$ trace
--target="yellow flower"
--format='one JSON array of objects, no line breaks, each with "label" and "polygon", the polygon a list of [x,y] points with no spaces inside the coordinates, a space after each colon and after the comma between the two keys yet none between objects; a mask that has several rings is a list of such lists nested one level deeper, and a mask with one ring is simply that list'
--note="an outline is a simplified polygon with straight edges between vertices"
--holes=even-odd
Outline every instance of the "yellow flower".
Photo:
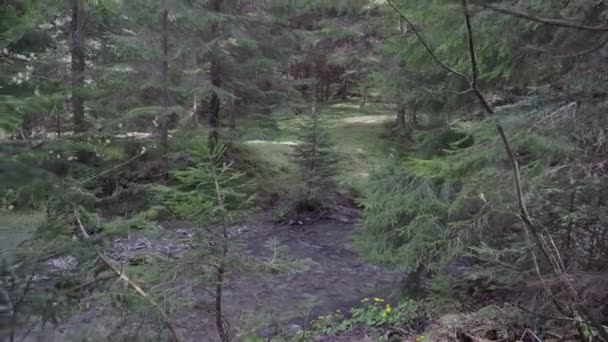
[{"label": "yellow flower", "polygon": [[374,298],[374,301],[379,303],[380,302],[384,302],[384,299],[380,298],[376,298],[378,297]]},{"label": "yellow flower", "polygon": [[387,317],[388,315],[389,314],[385,311],[384,313],[383,311],[382,317]]},{"label": "yellow flower", "polygon": [[365,303],[369,301],[369,298],[363,298],[361,301],[361,303]]},{"label": "yellow flower", "polygon": [[388,305],[387,303],[385,310],[385,311],[387,314],[392,312],[392,308],[389,303]]},{"label": "yellow flower", "polygon": [[421,336],[423,335],[419,336],[418,336],[415,341],[416,342],[422,342],[425,338],[425,336]]}]

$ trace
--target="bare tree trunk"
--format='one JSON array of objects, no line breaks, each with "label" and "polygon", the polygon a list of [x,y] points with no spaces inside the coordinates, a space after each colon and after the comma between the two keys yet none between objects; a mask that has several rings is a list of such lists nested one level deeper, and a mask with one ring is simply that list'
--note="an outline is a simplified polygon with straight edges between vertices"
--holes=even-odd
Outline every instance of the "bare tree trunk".
[{"label": "bare tree trunk", "polygon": [[162,112],[160,116],[160,147],[163,155],[167,153],[168,149],[168,117],[169,115],[168,110],[170,105],[170,101],[168,85],[168,75],[169,71],[168,50],[169,50],[168,43],[168,10],[165,8],[162,13],[161,18],[161,38],[162,52],[161,73],[162,95]]},{"label": "bare tree trunk", "polygon": [[57,137],[58,138],[62,137],[61,136],[62,131],[61,122],[61,115],[59,111],[57,111],[56,108],[53,108],[53,111],[55,111],[57,112],[55,114],[56,123]]},{"label": "bare tree trunk", "polygon": [[82,132],[86,130],[84,119],[84,100],[81,94],[81,91],[84,84],[85,58],[85,12],[83,0],[71,0],[71,21],[70,25],[71,61],[71,97],[73,116],[74,132]]},{"label": "bare tree trunk", "polygon": [[[316,96],[312,96],[311,108],[311,112],[313,135],[312,148],[309,169],[311,174],[315,172],[315,163],[317,152],[317,148],[318,120],[316,106],[317,99]],[[310,204],[311,199],[313,182],[312,181],[312,177],[309,177],[307,184],[307,192],[306,199],[307,205]],[[320,81],[317,82],[317,88],[320,83]]]},{"label": "bare tree trunk", "polygon": [[[215,146],[219,139],[219,129],[220,119],[219,114],[221,106],[219,95],[214,90],[209,105],[209,115],[208,119],[209,129],[209,146]],[[214,87],[219,88],[221,87],[221,65],[218,56],[214,55],[211,60],[210,73],[211,82]],[[213,38],[216,39],[220,37],[221,33],[221,22],[217,20],[212,23],[211,29]],[[212,10],[218,13],[222,11],[223,0],[212,0]]]}]

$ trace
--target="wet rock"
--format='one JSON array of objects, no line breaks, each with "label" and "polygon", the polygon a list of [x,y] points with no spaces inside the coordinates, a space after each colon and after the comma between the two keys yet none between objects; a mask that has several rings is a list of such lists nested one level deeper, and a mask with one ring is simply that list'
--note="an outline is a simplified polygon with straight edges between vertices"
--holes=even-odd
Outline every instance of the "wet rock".
[{"label": "wet rock", "polygon": [[78,263],[75,257],[70,255],[65,256],[47,260],[47,264],[51,269],[51,271],[62,272],[67,272],[73,270],[77,267]]}]

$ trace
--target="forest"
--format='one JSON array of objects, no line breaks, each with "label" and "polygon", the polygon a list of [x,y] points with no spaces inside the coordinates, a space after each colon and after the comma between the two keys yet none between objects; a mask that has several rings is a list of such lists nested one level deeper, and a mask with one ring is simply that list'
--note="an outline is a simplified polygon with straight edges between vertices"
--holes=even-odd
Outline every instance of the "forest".
[{"label": "forest", "polygon": [[608,342],[608,0],[0,0],[0,341],[15,342],[112,341],[291,342]]}]

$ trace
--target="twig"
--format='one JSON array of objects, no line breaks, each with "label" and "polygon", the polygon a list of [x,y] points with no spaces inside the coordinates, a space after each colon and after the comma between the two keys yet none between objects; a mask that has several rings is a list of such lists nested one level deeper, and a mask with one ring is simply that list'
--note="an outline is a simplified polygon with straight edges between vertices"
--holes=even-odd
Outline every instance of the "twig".
[{"label": "twig", "polygon": [[570,21],[559,19],[539,17],[516,11],[499,7],[489,4],[480,4],[481,7],[503,14],[527,20],[541,23],[549,25],[568,28],[582,30],[586,31],[601,32],[608,32],[608,26],[601,25],[593,26],[578,24]]},{"label": "twig", "polygon": [[443,68],[448,71],[462,78],[470,83],[469,78],[464,74],[447,65],[438,58],[435,54],[432,49],[429,45],[421,35],[412,22],[404,15],[402,11],[397,8],[391,0],[387,0],[387,2],[393,9],[409,26],[418,39],[424,47],[433,60]]},{"label": "twig", "polygon": [[590,48],[577,53],[562,55],[553,56],[552,58],[558,59],[561,58],[571,58],[580,57],[589,54],[593,53],[601,49],[608,44],[608,39],[606,39],[596,45]]},{"label": "twig", "polygon": [[111,172],[130,163],[136,159],[139,158],[145,154],[146,150],[142,148],[142,150],[139,154],[132,157],[124,162],[117,165],[101,172],[98,174],[90,177],[81,182],[81,185],[87,183],[92,180]]},{"label": "twig", "polygon": [[478,68],[476,55],[475,50],[473,34],[471,25],[470,20],[470,14],[468,0],[462,0],[462,4],[463,12],[465,19],[465,25],[467,30],[467,34],[469,53],[470,57],[472,78],[470,82],[470,85],[485,110],[489,114],[493,114],[494,112],[493,108],[489,104],[482,93],[478,86]]},{"label": "twig", "polygon": [[477,77],[478,79],[477,63],[475,53],[474,43],[472,31],[470,23],[470,15],[468,5],[468,0],[462,0],[463,11],[465,18],[465,22],[467,30],[467,35],[469,47],[469,52],[471,60],[471,64],[472,80],[466,75],[449,66],[440,60],[433,51],[432,49],[416,28],[414,24],[408,19],[402,11],[397,8],[391,0],[387,0],[387,2],[392,8],[409,26],[427,52],[436,63],[449,72],[454,74],[466,81],[471,88],[465,92],[473,91],[487,113],[492,114],[495,112],[494,111],[485,98],[478,86]]},{"label": "twig", "polygon": [[528,212],[525,202],[521,182],[520,172],[518,163],[508,141],[501,125],[497,122],[496,126],[502,140],[513,170],[514,176],[514,184],[516,191],[518,203],[520,211],[519,217],[522,219],[527,229],[530,230],[537,243],[539,248],[545,257],[549,260],[551,260],[548,252],[540,241],[538,229],[533,223]]},{"label": "twig", "polygon": [[543,342],[535,333],[528,328],[526,328],[523,333],[520,339],[522,341],[523,341],[525,336],[529,334],[530,335],[535,338],[535,340],[539,342]]},{"label": "twig", "polygon": [[[181,341],[178,336],[177,331],[173,323],[166,313],[155,300],[150,297],[140,286],[128,277],[125,273],[118,269],[106,255],[95,247],[94,248],[96,253],[101,261],[118,277],[122,280],[137,293],[142,297],[152,306],[156,309],[171,332],[173,341],[177,342]],[[74,209],[74,214],[81,232],[85,240],[89,240],[90,237],[81,221],[80,216],[77,209]]]}]

